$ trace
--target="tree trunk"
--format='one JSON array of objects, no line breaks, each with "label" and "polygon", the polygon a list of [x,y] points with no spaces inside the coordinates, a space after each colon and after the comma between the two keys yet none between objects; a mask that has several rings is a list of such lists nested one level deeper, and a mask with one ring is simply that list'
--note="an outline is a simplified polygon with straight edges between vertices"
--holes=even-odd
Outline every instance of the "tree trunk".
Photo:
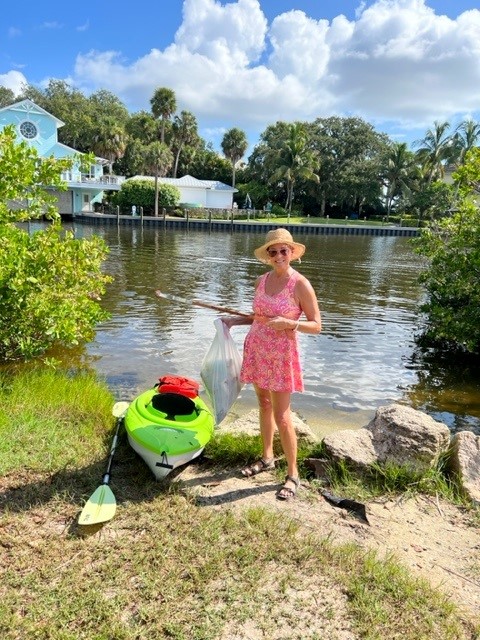
[{"label": "tree trunk", "polygon": [[154,212],[154,216],[158,218],[158,207],[159,204],[158,199],[159,201],[158,194],[158,170],[156,170],[155,173],[155,193]]}]

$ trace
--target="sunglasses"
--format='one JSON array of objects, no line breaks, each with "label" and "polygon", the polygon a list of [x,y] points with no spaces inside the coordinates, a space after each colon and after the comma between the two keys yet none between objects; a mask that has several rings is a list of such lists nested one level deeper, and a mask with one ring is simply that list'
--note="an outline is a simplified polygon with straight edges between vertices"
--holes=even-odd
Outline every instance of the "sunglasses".
[{"label": "sunglasses", "polygon": [[283,256],[287,256],[290,250],[289,248],[282,248],[279,250],[273,249],[269,249],[267,250],[268,254],[270,257],[274,257],[279,253]]}]

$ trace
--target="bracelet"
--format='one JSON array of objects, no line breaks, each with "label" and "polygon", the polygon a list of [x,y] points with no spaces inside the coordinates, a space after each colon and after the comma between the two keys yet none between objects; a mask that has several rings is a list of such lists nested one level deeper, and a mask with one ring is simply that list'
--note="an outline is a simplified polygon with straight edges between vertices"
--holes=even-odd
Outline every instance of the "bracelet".
[{"label": "bracelet", "polygon": [[293,331],[297,331],[300,323],[300,320],[297,320],[296,324],[293,330]]}]

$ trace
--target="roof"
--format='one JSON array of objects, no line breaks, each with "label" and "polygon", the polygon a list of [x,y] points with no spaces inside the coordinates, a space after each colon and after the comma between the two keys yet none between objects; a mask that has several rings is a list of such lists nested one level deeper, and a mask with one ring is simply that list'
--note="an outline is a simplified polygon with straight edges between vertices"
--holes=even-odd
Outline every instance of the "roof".
[{"label": "roof", "polygon": [[[199,188],[235,192],[238,190],[220,181],[212,180],[200,180],[188,175],[187,175],[180,178],[174,178],[164,177],[158,178],[159,182],[166,184],[170,184],[174,186],[186,188]],[[154,176],[149,176],[138,175],[129,179],[145,179],[154,180]]]},{"label": "roof", "polygon": [[59,127],[63,126],[65,123],[29,99],[26,99],[19,102],[11,104],[0,109],[0,111],[24,111],[28,113],[35,112],[43,114],[48,116],[53,119],[56,123],[58,128]]}]

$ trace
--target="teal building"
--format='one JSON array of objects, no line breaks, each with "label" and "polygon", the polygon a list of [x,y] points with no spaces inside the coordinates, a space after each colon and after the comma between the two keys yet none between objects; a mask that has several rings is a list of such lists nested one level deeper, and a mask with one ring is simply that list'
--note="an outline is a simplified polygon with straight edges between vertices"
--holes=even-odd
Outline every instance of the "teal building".
[{"label": "teal building", "polygon": [[[23,141],[35,148],[40,157],[48,157],[61,158],[70,157],[78,153],[75,149],[58,142],[58,130],[64,123],[30,100],[27,99],[0,109],[0,131],[9,125],[14,125],[19,143]],[[94,162],[85,173],[76,162],[70,170],[62,175],[68,187],[67,191],[56,191],[58,212],[63,215],[72,215],[76,213],[94,211],[94,203],[101,203],[105,191],[118,191],[124,178],[120,176],[104,175],[104,167],[108,165],[108,160],[96,157]]]}]

